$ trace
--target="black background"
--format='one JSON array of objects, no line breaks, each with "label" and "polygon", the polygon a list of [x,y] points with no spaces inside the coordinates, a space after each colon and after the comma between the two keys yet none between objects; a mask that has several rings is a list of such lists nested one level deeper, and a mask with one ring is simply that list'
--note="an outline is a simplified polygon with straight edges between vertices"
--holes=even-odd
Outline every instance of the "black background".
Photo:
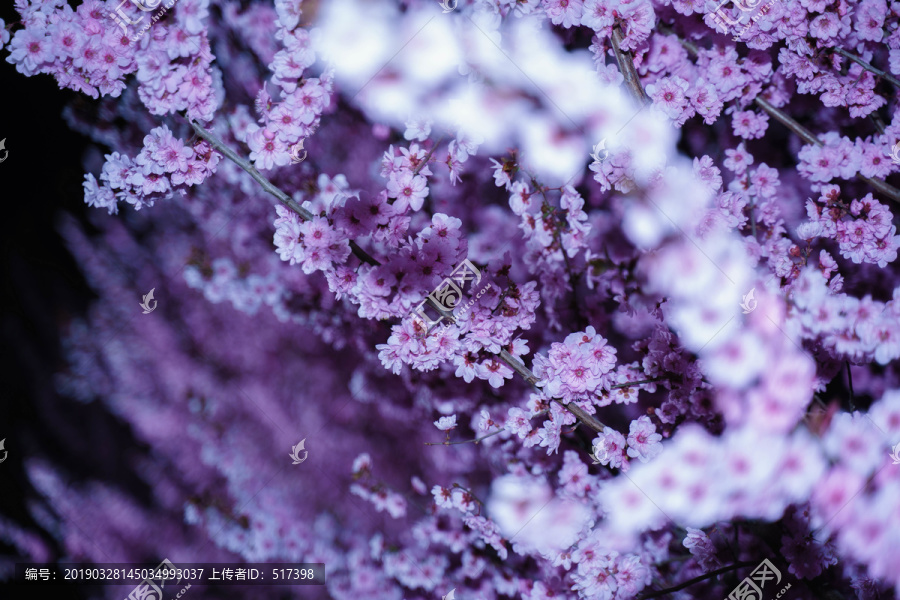
[{"label": "black background", "polygon": [[[107,479],[118,477],[116,463],[110,464],[112,446],[128,442],[130,432],[95,403],[83,404],[58,396],[52,378],[61,367],[60,337],[72,319],[83,315],[94,296],[58,232],[59,217],[66,212],[85,224],[89,208],[84,204],[82,186],[84,171],[82,159],[91,142],[67,126],[62,117],[63,107],[77,96],[75,92],[60,89],[51,75],[23,76],[7,61],[9,46],[0,49],[0,139],[6,138],[7,159],[0,164],[0,193],[3,215],[0,219],[2,290],[0,309],[3,354],[0,358],[0,439],[6,438],[7,459],[0,466],[0,515],[34,532],[41,530],[26,511],[26,499],[39,500],[41,496],[31,487],[24,469],[26,460],[37,457],[62,467],[74,478],[96,477]],[[10,2],[0,6],[0,15],[8,27],[19,19]],[[0,540],[0,557],[20,559],[16,548]],[[54,549],[60,551],[49,536],[44,536]]]}]

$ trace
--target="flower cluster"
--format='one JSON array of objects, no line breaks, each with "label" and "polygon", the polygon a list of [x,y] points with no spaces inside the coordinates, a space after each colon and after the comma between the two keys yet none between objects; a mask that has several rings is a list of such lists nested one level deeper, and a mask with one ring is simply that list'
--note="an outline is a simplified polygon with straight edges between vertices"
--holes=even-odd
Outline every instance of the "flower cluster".
[{"label": "flower cluster", "polygon": [[546,358],[542,355],[536,355],[534,362],[535,374],[541,378],[540,386],[549,397],[560,397],[567,402],[576,402],[593,412],[593,405],[602,403],[597,394],[598,389],[609,391],[611,381],[606,376],[616,364],[616,349],[607,344],[607,340],[598,334],[592,325],[581,332],[573,333],[567,336],[563,343],[553,343]]},{"label": "flower cluster", "polygon": [[274,270],[266,276],[252,273],[242,277],[232,260],[228,258],[219,258],[214,260],[207,266],[190,264],[185,267],[184,277],[190,287],[201,290],[205,298],[212,303],[229,301],[234,308],[250,315],[256,314],[261,306],[269,306],[280,320],[287,320],[288,314],[284,301],[286,289]]},{"label": "flower cluster", "polygon": [[600,464],[627,471],[629,466],[629,458],[636,458],[643,462],[647,462],[663,451],[660,443],[662,436],[656,432],[656,428],[648,416],[643,416],[631,422],[629,434],[627,438],[617,431],[609,427],[604,428],[603,432],[594,440],[592,454]]},{"label": "flower cluster", "polygon": [[175,192],[201,183],[214,173],[220,157],[208,143],[201,141],[192,146],[186,146],[182,140],[175,138],[166,125],[152,130],[144,139],[144,146],[134,159],[116,152],[106,156],[106,162],[100,177],[101,185],[92,174],[86,174],[84,183],[85,201],[89,206],[105,208],[112,214],[118,212],[118,201],[124,201],[138,210],[146,206],[152,206],[158,200],[171,199]]},{"label": "flower cluster", "polygon": [[837,179],[850,179],[859,174],[865,177],[883,178],[899,168],[892,163],[888,152],[890,136],[878,136],[881,140],[861,139],[852,140],[846,136],[840,137],[832,131],[823,136],[823,145],[805,145],[798,154],[800,161],[798,171],[812,182],[827,182]]},{"label": "flower cluster", "polygon": [[835,185],[824,185],[817,201],[808,200],[806,204],[807,214],[810,220],[798,226],[798,235],[801,239],[810,240],[819,237],[837,241],[841,255],[856,264],[864,262],[875,264],[883,268],[896,259],[898,246],[900,240],[889,209],[874,198],[870,193],[860,199],[851,200],[849,205],[840,198],[840,188]]},{"label": "flower cluster", "polygon": [[30,76],[40,73],[53,75],[60,86],[87,94],[94,98],[101,95],[120,96],[125,88],[125,76],[139,69],[134,56],[133,45],[127,35],[119,30],[107,15],[109,10],[104,2],[93,0],[81,4],[74,10],[62,0],[47,2],[17,2],[25,28],[16,31],[9,43],[10,54],[6,61],[15,65],[18,72]]},{"label": "flower cluster", "polygon": [[378,512],[386,511],[392,518],[398,519],[406,515],[407,507],[406,499],[400,494],[389,489],[381,482],[369,482],[372,478],[372,470],[371,457],[364,452],[354,460],[353,474],[355,480],[363,480],[365,484],[357,483],[352,484],[349,488],[350,493],[373,504]]},{"label": "flower cluster", "polygon": [[340,264],[346,261],[350,254],[349,238],[344,231],[336,229],[332,221],[325,217],[314,217],[309,221],[304,221],[293,211],[282,206],[276,207],[278,217],[274,223],[275,230],[274,243],[280,258],[290,264],[300,264],[306,274],[333,269],[335,263]]}]

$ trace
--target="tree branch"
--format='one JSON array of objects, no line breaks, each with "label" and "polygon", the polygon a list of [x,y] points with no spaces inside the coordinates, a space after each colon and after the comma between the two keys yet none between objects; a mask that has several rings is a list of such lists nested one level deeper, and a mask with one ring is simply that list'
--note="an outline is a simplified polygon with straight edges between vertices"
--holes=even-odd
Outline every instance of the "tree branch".
[{"label": "tree branch", "polygon": [[816,136],[793,119],[784,112],[767,101],[764,98],[758,97],[754,99],[754,103],[771,116],[780,122],[806,142],[821,147],[824,145]]},{"label": "tree branch", "polygon": [[859,57],[839,47],[832,47],[830,50],[858,64],[875,75],[888,81],[896,87],[900,88],[900,80],[899,80],[891,74],[876,67],[866,62]]},{"label": "tree branch", "polygon": [[605,425],[598,421],[591,415],[582,409],[577,405],[573,403],[569,403],[565,404],[557,399],[552,400],[565,408],[582,422],[593,430],[598,433],[602,433],[605,427]]},{"label": "tree branch", "polygon": [[648,98],[640,82],[639,76],[634,65],[634,60],[631,52],[620,48],[623,40],[623,36],[620,25],[616,24],[610,37],[611,44],[626,86],[634,100],[639,104],[644,104]]}]

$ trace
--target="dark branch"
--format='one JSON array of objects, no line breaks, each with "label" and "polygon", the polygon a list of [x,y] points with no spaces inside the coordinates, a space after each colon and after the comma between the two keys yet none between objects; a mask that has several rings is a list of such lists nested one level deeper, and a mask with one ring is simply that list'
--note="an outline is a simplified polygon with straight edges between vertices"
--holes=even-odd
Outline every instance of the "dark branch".
[{"label": "dark branch", "polygon": [[706,574],[694,578],[672,587],[638,596],[637,600],[647,600],[669,594],[678,591],[695,584],[723,573],[735,570],[747,566],[753,566],[759,564],[755,562],[744,561],[725,567],[716,570]]}]

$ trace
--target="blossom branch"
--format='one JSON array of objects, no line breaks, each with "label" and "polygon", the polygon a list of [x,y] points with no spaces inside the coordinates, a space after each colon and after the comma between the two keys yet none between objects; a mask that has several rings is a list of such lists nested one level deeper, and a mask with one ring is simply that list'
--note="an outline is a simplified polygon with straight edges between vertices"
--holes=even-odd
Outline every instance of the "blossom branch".
[{"label": "blossom branch", "polygon": [[[820,147],[825,146],[817,137],[782,111],[771,104],[766,100],[758,96],[754,102],[767,113],[783,124],[807,142]],[[864,176],[857,172],[856,178],[865,182],[883,194],[892,201],[900,203],[900,190],[880,179]]]},{"label": "blossom branch", "polygon": [[474,499],[483,507],[485,506],[483,501],[480,500],[472,491],[465,487],[460,485],[457,483],[453,483],[452,488],[460,489],[468,493]]},{"label": "blossom branch", "polygon": [[[455,445],[469,443],[477,444],[482,441],[499,434],[508,429],[504,426],[496,431],[478,438],[471,440],[466,440],[451,442],[433,443],[425,442],[425,445],[433,446],[440,445]],[[546,409],[537,413],[529,418],[532,419],[546,414],[550,411]]]},{"label": "blossom branch", "polygon": [[553,399],[554,402],[556,402],[561,406],[570,412],[586,425],[598,433],[602,433],[605,427],[602,423],[598,421],[591,415],[572,402],[565,404],[559,400]]},{"label": "blossom branch", "polygon": [[[815,135],[795,120],[763,98],[758,96],[754,101],[757,106],[791,130],[808,143],[821,147],[825,145]],[[883,180],[864,176],[857,172],[856,178],[868,184],[894,202],[900,203],[900,191]],[[681,44],[691,54],[696,57],[698,53],[698,47],[694,44],[678,37]]]},{"label": "blossom branch", "polygon": [[[232,149],[195,121],[191,120],[190,124],[198,136],[205,140],[217,150],[243,169],[255,180],[260,184],[263,189],[275,197],[283,205],[293,211],[306,221],[312,220],[314,215],[273,184],[265,177],[248,161],[240,156]],[[375,266],[381,264],[351,240],[349,244],[353,254],[362,261]]]},{"label": "blossom branch", "polygon": [[[259,173],[255,167],[194,120],[190,120],[191,125],[198,136],[210,143],[214,148],[250,174],[265,190],[274,196],[285,206],[295,212],[306,220],[311,220],[313,215]],[[539,380],[532,371],[506,350],[502,349],[498,355],[500,359],[521,376],[537,391],[542,392],[536,385]],[[564,404],[558,400],[553,399],[595,431],[602,432],[605,426],[590,415],[572,403]],[[377,260],[370,256],[351,240],[350,245],[354,254],[363,261],[376,266],[380,264]],[[429,305],[436,309],[443,316],[455,322],[453,315],[444,311],[428,298]]]},{"label": "blossom branch", "polygon": [[[536,392],[541,393],[543,390],[536,385],[540,380],[521,362],[517,358],[513,356],[505,349],[501,349],[499,355],[502,360],[529,383]],[[564,403],[556,399],[551,399],[565,408],[597,433],[601,433],[604,429],[605,425],[573,403]]]}]

